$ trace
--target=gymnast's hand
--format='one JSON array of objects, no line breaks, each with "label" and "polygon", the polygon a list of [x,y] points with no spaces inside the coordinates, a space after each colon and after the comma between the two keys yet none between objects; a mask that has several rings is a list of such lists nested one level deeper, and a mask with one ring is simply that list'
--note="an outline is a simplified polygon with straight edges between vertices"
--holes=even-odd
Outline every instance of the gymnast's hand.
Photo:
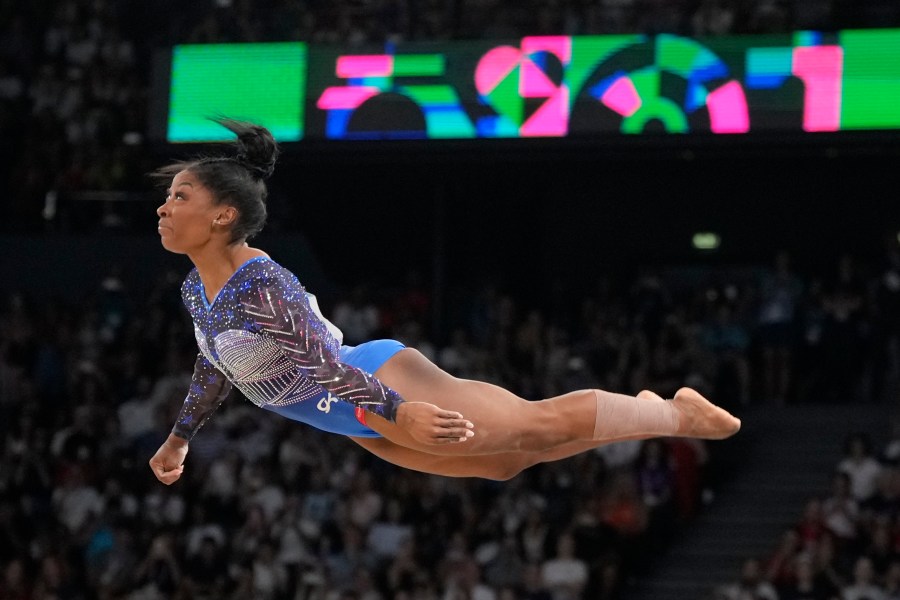
[{"label": "gymnast's hand", "polygon": [[154,456],[150,459],[149,464],[154,474],[158,480],[167,485],[170,485],[179,479],[183,471],[183,463],[186,457],[188,450],[188,444],[186,440],[170,434],[168,438],[161,446]]},{"label": "gymnast's hand", "polygon": [[407,401],[400,404],[397,408],[395,421],[398,426],[409,433],[415,440],[423,444],[434,445],[463,442],[474,435],[474,425],[457,412],[444,410],[432,404],[423,402],[411,402]]}]

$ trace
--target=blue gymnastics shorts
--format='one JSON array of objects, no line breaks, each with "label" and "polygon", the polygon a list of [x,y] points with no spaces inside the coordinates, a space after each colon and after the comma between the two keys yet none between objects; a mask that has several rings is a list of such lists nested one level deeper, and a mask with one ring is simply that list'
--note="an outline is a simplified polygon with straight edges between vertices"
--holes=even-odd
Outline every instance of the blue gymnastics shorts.
[{"label": "blue gymnastics shorts", "polygon": [[[343,402],[323,391],[322,397],[315,397],[289,405],[265,406],[270,410],[290,419],[302,422],[327,432],[356,437],[380,437],[380,435],[366,425],[366,411],[347,402]],[[371,341],[355,346],[341,346],[340,351],[340,361],[373,375],[384,363],[406,346],[397,341],[384,339]]]}]

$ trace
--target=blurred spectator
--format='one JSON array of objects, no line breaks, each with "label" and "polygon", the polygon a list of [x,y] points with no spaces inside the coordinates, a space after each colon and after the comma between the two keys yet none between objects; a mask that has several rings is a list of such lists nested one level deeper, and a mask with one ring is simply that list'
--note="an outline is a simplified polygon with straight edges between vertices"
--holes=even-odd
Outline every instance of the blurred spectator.
[{"label": "blurred spectator", "polygon": [[872,381],[871,395],[876,401],[880,401],[900,382],[900,244],[895,236],[886,236],[883,255],[876,267],[876,277],[870,284],[871,311],[873,318],[871,331],[872,337],[873,363],[869,370]]},{"label": "blurred spectator", "polygon": [[702,338],[705,349],[714,357],[713,362],[719,366],[713,374],[716,388],[726,392],[727,396],[735,398],[741,405],[746,405],[750,402],[751,390],[750,363],[748,357],[750,342],[750,335],[738,321],[734,309],[728,302],[723,302],[713,309],[714,315],[704,327]]},{"label": "blurred spectator", "polygon": [[575,556],[575,540],[570,532],[564,532],[558,538],[556,544],[556,551],[553,557],[544,561],[541,567],[541,575],[544,586],[550,591],[553,600],[573,600],[579,598],[588,581],[588,571],[586,563]]},{"label": "blurred spectator", "polygon": [[9,600],[28,600],[32,597],[30,587],[26,577],[24,561],[20,559],[15,559],[6,563],[0,584],[0,596]]},{"label": "blurred spectator", "polygon": [[866,330],[865,323],[865,285],[853,258],[844,254],[838,261],[836,272],[831,280],[826,282],[823,303],[825,314],[823,334],[823,371],[826,375],[825,391],[833,401],[842,402],[857,400],[861,392],[860,388],[863,365]]},{"label": "blurred spectator", "polygon": [[871,561],[868,558],[862,557],[856,561],[853,571],[853,582],[842,589],[842,600],[885,600],[886,596],[883,588],[874,581],[874,573]]},{"label": "blurred spectator", "polygon": [[369,529],[369,534],[367,540],[367,548],[380,560],[394,559],[405,544],[412,540],[413,530],[409,524],[403,522],[401,505],[397,499],[389,499],[385,505],[383,518],[375,521]]},{"label": "blurred spectator", "polygon": [[354,288],[347,299],[340,302],[335,306],[331,320],[344,333],[344,344],[355,345],[373,338],[376,331],[380,326],[380,317],[378,308],[371,301],[367,287],[361,285]]},{"label": "blurred spectator", "polygon": [[134,574],[134,580],[135,596],[141,600],[154,600],[173,597],[180,581],[182,568],[178,563],[172,536],[167,534],[159,534],[151,541],[149,550],[137,568]]},{"label": "blurred spectator", "polygon": [[709,451],[705,441],[686,438],[672,438],[667,441],[675,477],[673,482],[674,504],[678,518],[683,522],[687,522],[698,514],[705,495],[707,499],[712,492],[707,486],[706,468],[709,457]]},{"label": "blurred spectator", "polygon": [[845,579],[841,572],[844,569],[839,565],[836,547],[835,536],[829,532],[821,538],[814,548],[813,555],[813,563],[817,578],[821,580],[823,586],[832,591],[833,595],[838,595],[839,591],[844,584]]},{"label": "blurred spectator", "polygon": [[799,542],[802,548],[807,549],[814,548],[821,538],[826,530],[822,503],[820,499],[816,498],[809,499],[805,506],[801,517],[795,528],[799,538]]},{"label": "blurred spectator", "polygon": [[793,377],[794,345],[797,305],[803,290],[801,280],[794,272],[791,265],[791,256],[786,252],[780,252],[775,259],[774,269],[764,276],[759,288],[758,340],[762,356],[763,395],[766,400],[781,403],[785,402],[789,392]]},{"label": "blurred spectator", "polygon": [[287,570],[279,561],[275,560],[275,543],[270,539],[265,539],[260,545],[253,559],[251,568],[252,580],[252,597],[261,600],[274,600],[284,596],[288,579]]},{"label": "blurred spectator", "polygon": [[845,544],[855,539],[857,535],[857,521],[859,513],[858,504],[852,495],[850,477],[845,473],[838,472],[834,475],[831,495],[825,499],[822,505],[825,524],[829,531],[836,536],[837,540]]},{"label": "blurred spectator", "polygon": [[183,583],[184,589],[189,597],[203,599],[222,598],[228,584],[227,573],[224,567],[224,560],[223,549],[212,536],[208,536],[201,539],[197,554],[188,558],[185,565]]},{"label": "blurred spectator", "polygon": [[526,565],[518,550],[516,538],[512,535],[506,535],[501,542],[492,543],[494,556],[484,561],[485,563],[484,575],[486,583],[497,589],[509,588],[514,589],[522,583]]},{"label": "blurred spectator", "polygon": [[102,498],[96,488],[88,483],[81,468],[76,467],[71,469],[53,494],[53,505],[63,524],[74,538],[78,539],[86,535],[90,527],[103,510]]},{"label": "blurred spectator", "polygon": [[445,581],[445,592],[442,600],[496,600],[498,594],[482,581],[479,565],[472,557],[465,556],[460,559],[449,563]]},{"label": "blurred spectator", "polygon": [[880,582],[884,581],[892,563],[900,558],[893,544],[890,522],[884,519],[880,519],[871,525],[868,532],[868,543],[862,548],[862,555],[869,559],[871,563],[875,579]]},{"label": "blurred spectator", "polygon": [[662,439],[645,440],[635,466],[635,472],[638,489],[648,513],[648,528],[652,539],[664,543],[669,539],[676,523],[674,505],[674,474],[667,446]]},{"label": "blurred spectator", "polygon": [[763,578],[760,564],[757,559],[750,558],[743,562],[740,578],[737,582],[725,586],[718,590],[718,598],[722,600],[780,600],[777,592],[773,586]]},{"label": "blurred spectator", "polygon": [[862,433],[856,433],[848,436],[845,445],[845,457],[837,464],[837,471],[845,474],[849,477],[851,493],[856,501],[861,504],[867,502],[875,495],[881,470],[881,466],[872,454],[871,442],[868,436]]},{"label": "blurred spectator", "polygon": [[896,600],[900,599],[900,561],[893,561],[888,569],[884,585],[886,600]]},{"label": "blurred spectator", "polygon": [[836,596],[836,590],[831,587],[825,579],[816,576],[812,559],[807,554],[798,554],[793,559],[793,577],[782,585],[779,589],[779,600],[833,600]]},{"label": "blurred spectator", "polygon": [[797,579],[796,569],[796,559],[799,553],[800,545],[800,537],[794,529],[788,529],[783,535],[780,543],[773,554],[764,565],[764,577],[778,589],[783,588]]},{"label": "blurred spectator", "polygon": [[871,513],[872,518],[877,521],[879,519],[893,519],[900,515],[900,470],[895,466],[883,468],[878,480],[878,488],[874,496],[866,503],[866,507]]}]

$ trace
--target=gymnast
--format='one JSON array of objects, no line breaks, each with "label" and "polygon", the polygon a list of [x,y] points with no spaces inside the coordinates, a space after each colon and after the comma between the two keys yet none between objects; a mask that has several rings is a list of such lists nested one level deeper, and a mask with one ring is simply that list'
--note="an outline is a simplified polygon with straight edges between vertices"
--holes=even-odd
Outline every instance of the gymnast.
[{"label": "gymnast", "polygon": [[496,385],[452,377],[414,349],[393,340],[373,340],[354,347],[342,345],[342,332],[322,315],[315,297],[306,291],[295,275],[246,241],[261,230],[266,218],[267,179],[273,172],[279,149],[269,130],[255,124],[223,119],[217,121],[238,137],[224,152],[164,166],[154,174],[168,184],[165,202],[157,209],[159,236],[166,251],[187,255],[195,266],[182,285],[182,298],[191,316],[199,352],[187,396],[169,436],[149,462],[154,475],[164,484],[173,484],[183,472],[190,441],[235,385],[248,400],[260,407],[329,432],[344,435],[382,459],[408,469],[451,477],[478,477],[503,481],[538,463],[562,459],[610,442],[666,436],[724,439],[739,431],[740,421],[690,388],[681,388],[670,401],[646,390],[635,397],[596,389],[581,390],[538,401],[527,401]]}]

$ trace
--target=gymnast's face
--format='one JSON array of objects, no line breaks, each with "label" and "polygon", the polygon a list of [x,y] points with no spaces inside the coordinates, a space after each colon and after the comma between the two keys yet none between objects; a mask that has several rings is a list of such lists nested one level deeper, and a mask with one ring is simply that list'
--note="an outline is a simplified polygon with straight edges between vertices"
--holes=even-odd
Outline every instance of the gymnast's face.
[{"label": "gymnast's face", "polygon": [[202,250],[216,239],[222,238],[233,221],[235,211],[233,207],[216,203],[211,191],[203,185],[194,173],[186,170],[180,172],[173,178],[164,203],[156,210],[159,218],[158,230],[163,247],[172,252],[182,254],[190,254]]}]

